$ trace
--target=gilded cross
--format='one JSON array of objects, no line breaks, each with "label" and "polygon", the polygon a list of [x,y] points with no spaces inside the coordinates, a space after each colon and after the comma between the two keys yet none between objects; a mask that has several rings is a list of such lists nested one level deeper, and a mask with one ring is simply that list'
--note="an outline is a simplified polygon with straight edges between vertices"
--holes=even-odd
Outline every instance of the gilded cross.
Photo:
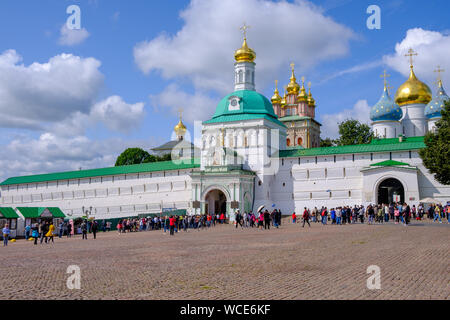
[{"label": "gilded cross", "polygon": [[[308,82],[308,87],[310,91],[311,88],[311,82]],[[302,80],[303,80],[303,79],[302,78]]]},{"label": "gilded cross", "polygon": [[305,77],[303,76],[301,77],[302,85],[303,86],[305,81]]},{"label": "gilded cross", "polygon": [[244,21],[244,25],[239,29],[243,31],[244,37],[246,40],[246,35],[247,29],[251,28],[250,27],[249,25],[248,27]]},{"label": "gilded cross", "polygon": [[278,89],[278,80],[275,80],[275,85],[277,91]]},{"label": "gilded cross", "polygon": [[294,71],[295,63],[293,62],[292,61],[290,65],[292,70],[293,71]]},{"label": "gilded cross", "polygon": [[438,79],[436,80],[440,81],[441,79],[441,73],[445,72],[445,70],[443,69],[441,69],[440,65],[439,67],[438,65],[436,70],[433,71],[437,73],[438,73]]},{"label": "gilded cross", "polygon": [[183,109],[181,108],[179,108],[178,111],[180,119],[182,118]]},{"label": "gilded cross", "polygon": [[413,65],[413,56],[417,56],[418,54],[414,52],[414,51],[411,47],[408,51],[408,54],[405,54],[406,57],[409,57],[410,63],[411,68]]},{"label": "gilded cross", "polygon": [[384,72],[384,73],[379,77],[384,78],[384,86],[387,87],[387,78],[391,76],[388,74],[387,73],[385,69]]}]

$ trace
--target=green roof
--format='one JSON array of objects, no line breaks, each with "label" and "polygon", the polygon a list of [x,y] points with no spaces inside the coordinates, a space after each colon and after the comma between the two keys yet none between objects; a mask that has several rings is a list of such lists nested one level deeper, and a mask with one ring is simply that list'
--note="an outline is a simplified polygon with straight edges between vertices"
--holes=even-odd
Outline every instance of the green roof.
[{"label": "green roof", "polygon": [[128,174],[147,172],[163,171],[187,169],[200,167],[198,159],[195,159],[187,164],[185,160],[180,164],[176,164],[172,161],[157,162],[123,166],[84,170],[55,173],[27,176],[15,177],[9,178],[1,183],[0,185],[7,185],[31,183],[45,182],[50,181],[74,179],[113,175]]},{"label": "green roof", "polygon": [[55,219],[56,218],[64,218],[65,216],[64,214],[59,208],[55,207],[47,207],[49,208],[41,207],[17,207],[17,209],[24,217],[25,218],[39,218],[45,210],[46,209],[48,209]]},{"label": "green roof", "polygon": [[330,147],[311,148],[307,149],[289,150],[282,150],[278,153],[280,158],[308,156],[347,154],[379,152],[402,151],[420,149],[425,148],[424,137],[414,137],[404,138],[401,143],[398,138],[382,139],[374,139],[370,144],[353,145]]},{"label": "green roof", "polygon": [[369,165],[372,166],[380,166],[384,167],[389,166],[411,166],[407,163],[401,162],[393,160],[388,160],[380,162],[373,164]]},{"label": "green roof", "polygon": [[19,218],[18,214],[17,214],[13,208],[9,207],[1,207],[0,210],[0,216],[1,218],[14,219]]},{"label": "green roof", "polygon": [[279,118],[279,120],[283,122],[294,121],[307,120],[311,120],[321,125],[318,121],[308,116],[290,115],[292,116],[287,116]]},{"label": "green roof", "polygon": [[[214,116],[209,120],[204,122],[205,124],[223,122],[227,122],[247,120],[258,119],[266,119],[276,123],[279,125],[284,127],[284,123],[280,122],[274,112],[272,104],[264,95],[252,90],[239,90],[225,96],[218,104]],[[230,103],[233,99],[233,97],[237,97],[239,100],[239,106],[236,105],[236,110],[230,110],[229,107]]]}]

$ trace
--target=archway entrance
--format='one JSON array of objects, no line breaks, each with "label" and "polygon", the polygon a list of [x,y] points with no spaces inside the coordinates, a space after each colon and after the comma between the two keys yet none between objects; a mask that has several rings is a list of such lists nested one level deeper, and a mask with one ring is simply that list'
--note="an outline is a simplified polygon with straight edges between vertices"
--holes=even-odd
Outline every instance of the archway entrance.
[{"label": "archway entrance", "polygon": [[378,204],[383,204],[383,203],[387,204],[397,202],[405,203],[404,188],[401,182],[394,178],[388,178],[380,183],[378,190]]},{"label": "archway entrance", "polygon": [[227,213],[227,205],[226,200],[227,200],[225,195],[221,190],[215,189],[216,190],[212,190],[206,195],[205,200],[205,209],[206,213],[215,214]]}]

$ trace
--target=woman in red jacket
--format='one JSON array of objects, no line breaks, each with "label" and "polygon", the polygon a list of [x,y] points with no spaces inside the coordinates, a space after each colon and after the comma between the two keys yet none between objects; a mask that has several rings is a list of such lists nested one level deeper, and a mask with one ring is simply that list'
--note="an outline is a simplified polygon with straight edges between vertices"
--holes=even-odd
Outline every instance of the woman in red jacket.
[{"label": "woman in red jacket", "polygon": [[292,221],[295,225],[297,217],[296,216],[295,211],[292,215]]}]

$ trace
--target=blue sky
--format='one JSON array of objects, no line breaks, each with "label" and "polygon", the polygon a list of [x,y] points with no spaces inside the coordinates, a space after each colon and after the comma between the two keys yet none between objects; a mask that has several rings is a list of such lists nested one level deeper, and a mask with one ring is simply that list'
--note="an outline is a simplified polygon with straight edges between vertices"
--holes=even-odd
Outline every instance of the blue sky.
[{"label": "blue sky", "polygon": [[[438,64],[450,72],[449,3],[445,0],[428,2],[405,0],[384,1],[346,0],[295,1],[245,0],[150,1],[144,0],[123,1],[115,0],[56,1],[4,0],[0,2],[0,100],[0,115],[4,120],[0,122],[0,143],[7,154],[1,161],[0,177],[113,165],[116,156],[127,147],[139,146],[147,149],[170,140],[173,127],[177,122],[177,110],[183,107],[187,126],[192,132],[194,120],[205,120],[214,112],[216,103],[233,87],[233,53],[242,43],[239,27],[245,20],[251,27],[248,33],[248,43],[257,53],[257,90],[271,98],[273,91],[273,80],[278,79],[283,86],[289,82],[291,60],[296,63],[296,73],[298,80],[303,74],[312,84],[312,91],[317,103],[316,115],[323,125],[323,137],[336,135],[336,121],[351,117],[368,122],[368,109],[380,98],[383,83],[380,74],[387,68],[392,92],[404,81],[408,70],[408,63],[403,54],[406,47],[413,47],[419,54],[416,60],[416,75],[435,91],[433,71]],[[65,9],[74,3],[81,8],[81,26],[87,35],[77,40],[63,39],[62,28],[68,17]],[[366,8],[373,3],[381,7],[381,30],[368,30]],[[44,64],[48,64],[57,71],[48,72]],[[444,87],[449,75],[444,73]]]}]

